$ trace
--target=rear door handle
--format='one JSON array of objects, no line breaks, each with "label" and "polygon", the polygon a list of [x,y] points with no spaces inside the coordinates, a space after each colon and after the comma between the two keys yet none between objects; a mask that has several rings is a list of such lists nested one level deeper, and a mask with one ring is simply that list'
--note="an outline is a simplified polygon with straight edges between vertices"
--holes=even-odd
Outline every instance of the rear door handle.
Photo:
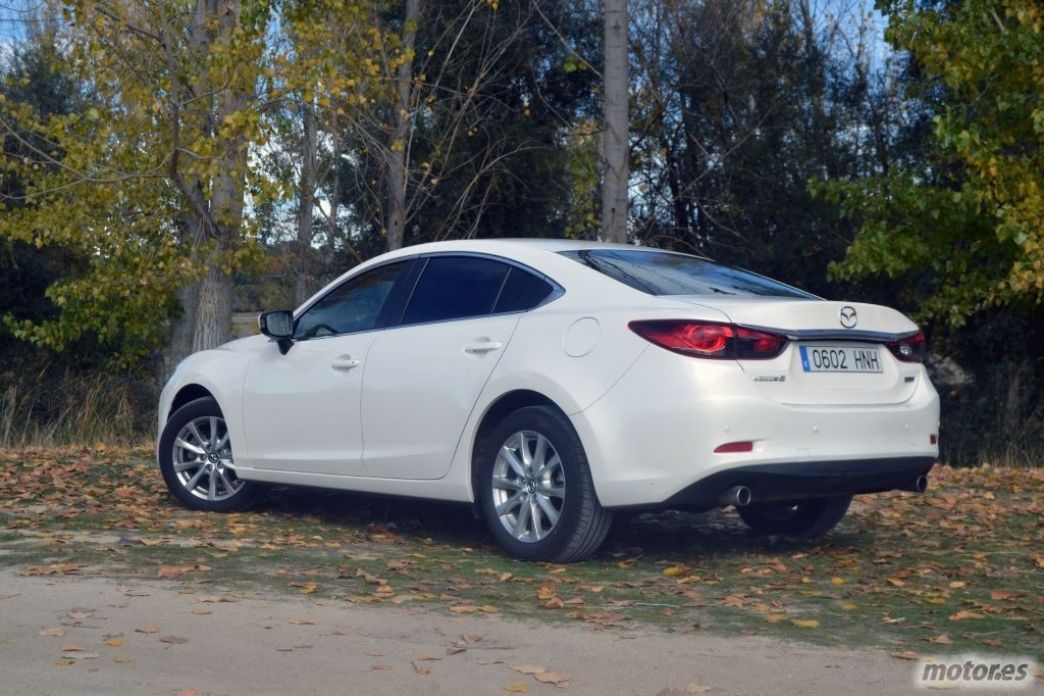
[{"label": "rear door handle", "polygon": [[464,352],[471,354],[482,354],[494,351],[500,349],[504,345],[500,342],[494,341],[484,341],[486,342],[481,342],[469,344],[464,347]]},{"label": "rear door handle", "polygon": [[332,369],[340,371],[348,371],[360,365],[362,360],[354,359],[349,355],[341,355],[334,359],[331,364]]}]

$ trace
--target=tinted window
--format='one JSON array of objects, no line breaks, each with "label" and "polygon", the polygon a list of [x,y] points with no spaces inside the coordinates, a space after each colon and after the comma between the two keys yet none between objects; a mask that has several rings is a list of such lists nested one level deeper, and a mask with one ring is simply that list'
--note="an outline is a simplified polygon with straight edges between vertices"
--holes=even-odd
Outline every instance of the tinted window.
[{"label": "tinted window", "polygon": [[496,312],[506,312],[523,311],[533,308],[546,298],[553,290],[553,286],[545,280],[519,268],[512,267],[501,291],[495,307]]},{"label": "tinted window", "polygon": [[718,264],[708,260],[688,255],[646,250],[597,249],[561,252],[562,254],[635,289],[655,295],[768,296],[815,299],[815,296],[795,288],[747,271]]},{"label": "tinted window", "polygon": [[437,256],[429,259],[415,288],[402,323],[417,323],[453,319],[483,315],[491,313],[509,270],[510,266],[492,260],[476,257]]},{"label": "tinted window", "polygon": [[396,263],[380,267],[349,280],[328,293],[311,306],[297,321],[294,337],[298,339],[370,330],[376,328],[383,307],[396,281],[407,263]]}]

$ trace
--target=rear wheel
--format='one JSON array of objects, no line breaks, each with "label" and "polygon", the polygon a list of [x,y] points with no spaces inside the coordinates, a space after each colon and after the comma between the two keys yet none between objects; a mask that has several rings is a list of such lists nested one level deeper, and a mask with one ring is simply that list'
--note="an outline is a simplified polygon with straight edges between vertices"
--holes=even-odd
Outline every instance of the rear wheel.
[{"label": "rear wheel", "polygon": [[507,416],[484,441],[477,452],[476,469],[478,476],[476,491],[487,524],[497,541],[512,555],[520,559],[559,562],[577,562],[593,554],[604,540],[611,524],[612,514],[601,507],[597,499],[583,447],[569,420],[552,407],[534,406],[521,409]]},{"label": "rear wheel", "polygon": [[852,500],[851,495],[837,497],[754,504],[736,508],[741,518],[754,532],[762,534],[779,534],[806,539],[813,539],[824,535],[835,527],[845,515]]},{"label": "rear wheel", "polygon": [[161,436],[158,450],[161,472],[169,490],[181,503],[190,508],[219,512],[230,512],[246,509],[256,501],[264,491],[261,485],[238,478],[236,473],[232,445],[227,425],[216,401],[210,397],[195,400],[179,408],[168,420]]}]

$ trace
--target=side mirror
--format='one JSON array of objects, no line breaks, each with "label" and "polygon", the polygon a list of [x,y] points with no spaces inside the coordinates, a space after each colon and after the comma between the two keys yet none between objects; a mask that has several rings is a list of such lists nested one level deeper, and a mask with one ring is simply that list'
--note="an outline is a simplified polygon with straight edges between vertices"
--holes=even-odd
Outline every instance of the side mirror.
[{"label": "side mirror", "polygon": [[294,328],[294,321],[292,312],[288,310],[275,310],[261,313],[258,318],[259,331],[264,335],[277,340],[282,353],[285,354],[291,345]]}]

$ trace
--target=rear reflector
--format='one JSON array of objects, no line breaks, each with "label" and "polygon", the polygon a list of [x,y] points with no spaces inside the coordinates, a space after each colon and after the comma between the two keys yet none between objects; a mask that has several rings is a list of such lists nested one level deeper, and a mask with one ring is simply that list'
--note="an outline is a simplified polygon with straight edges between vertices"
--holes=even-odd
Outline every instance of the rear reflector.
[{"label": "rear reflector", "polygon": [[938,442],[938,438],[936,434],[930,434],[930,444],[935,446]]},{"label": "rear reflector", "polygon": [[720,445],[714,449],[714,453],[734,453],[753,452],[753,441],[739,441]]},{"label": "rear reflector", "polygon": [[683,320],[630,321],[629,328],[643,338],[667,350],[695,357],[718,359],[770,359],[780,355],[787,342],[786,338],[776,334],[718,322]]},{"label": "rear reflector", "polygon": [[926,340],[923,332],[919,332],[906,338],[885,344],[888,348],[897,359],[904,362],[915,362],[919,363],[923,362],[926,351]]}]

